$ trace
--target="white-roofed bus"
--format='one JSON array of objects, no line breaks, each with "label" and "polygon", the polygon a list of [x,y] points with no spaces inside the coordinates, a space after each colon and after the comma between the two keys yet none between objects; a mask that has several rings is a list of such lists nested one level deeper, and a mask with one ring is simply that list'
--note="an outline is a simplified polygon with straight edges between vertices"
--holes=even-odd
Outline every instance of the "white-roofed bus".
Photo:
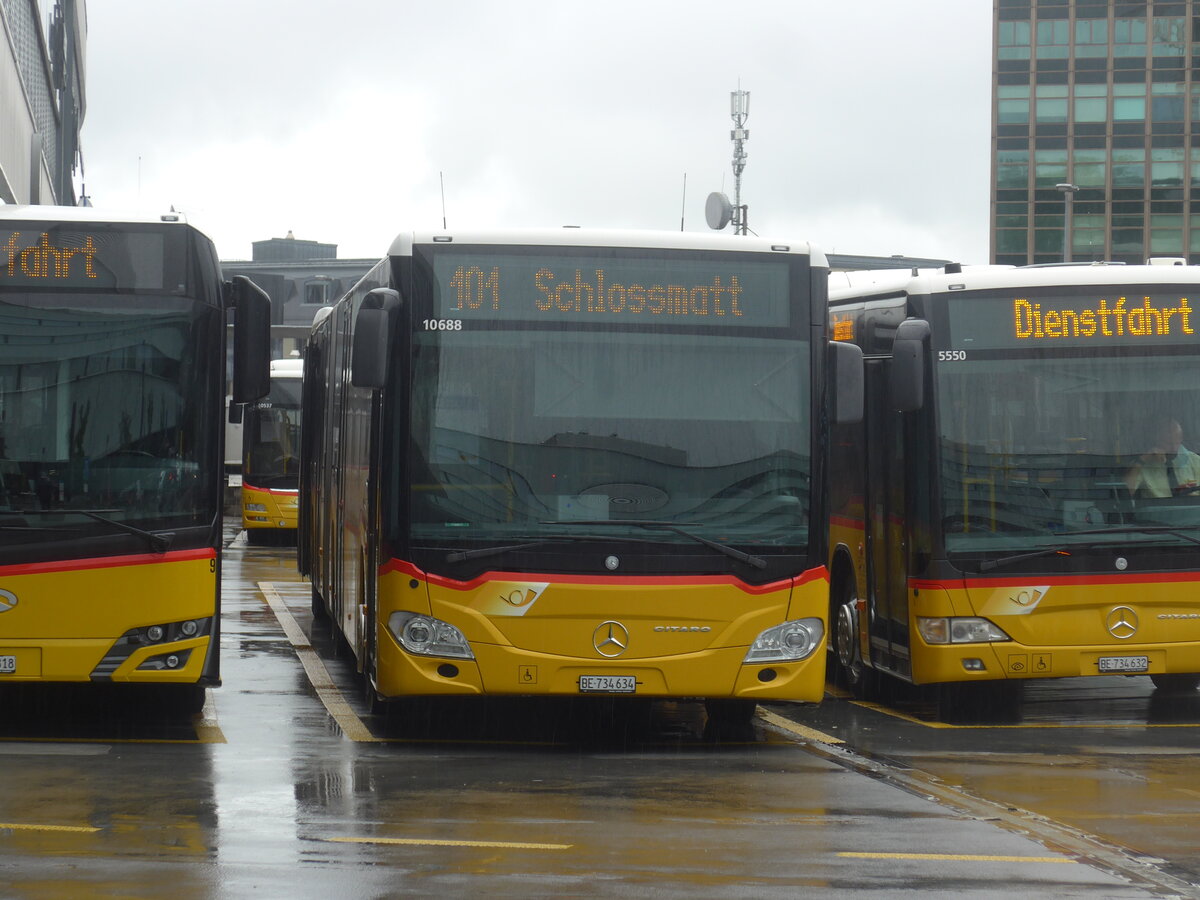
[{"label": "white-roofed bus", "polygon": [[370,702],[407,696],[578,695],[704,699],[713,717],[748,718],[759,699],[821,700],[825,684],[825,616],[828,609],[826,463],[831,397],[829,373],[841,379],[840,416],[851,419],[861,391],[861,354],[827,342],[826,257],[808,244],[678,233],[564,231],[403,234],[364,279],[314,324],[305,359],[299,565],[312,580],[314,611],[330,618],[354,651]]},{"label": "white-roofed bus", "polygon": [[234,396],[244,402],[265,392],[270,317],[267,297],[242,278],[224,286],[212,242],[174,213],[157,217],[113,216],[94,209],[0,206],[0,683],[78,682],[168,685],[170,701],[185,710],[202,705],[206,687],[219,684],[219,600],[227,307],[236,307]]},{"label": "white-roofed bus", "polygon": [[856,343],[866,354],[866,396],[863,422],[833,429],[832,643],[836,675],[862,696],[873,696],[892,679],[938,687],[943,715],[1019,713],[1022,687],[1032,679],[1146,674],[1160,692],[1194,690],[1200,682],[1200,457],[1185,448],[1200,447],[1200,315],[1200,267],[1095,265],[984,267],[836,275],[830,289],[831,328],[838,339]]},{"label": "white-roofed bus", "polygon": [[289,541],[294,539],[297,521],[301,419],[300,397],[303,373],[303,360],[290,358],[270,361],[270,391],[266,396],[244,407],[242,415],[242,452],[241,475],[242,522],[250,544],[285,535]]}]

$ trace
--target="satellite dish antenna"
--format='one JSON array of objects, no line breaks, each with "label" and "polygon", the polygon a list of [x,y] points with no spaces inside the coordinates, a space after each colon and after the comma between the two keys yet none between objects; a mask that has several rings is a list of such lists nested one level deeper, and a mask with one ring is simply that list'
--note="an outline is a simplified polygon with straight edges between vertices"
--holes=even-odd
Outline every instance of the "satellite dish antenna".
[{"label": "satellite dish antenna", "polygon": [[713,230],[723,230],[732,220],[733,207],[728,197],[720,192],[712,192],[706,200],[705,215],[707,223]]}]

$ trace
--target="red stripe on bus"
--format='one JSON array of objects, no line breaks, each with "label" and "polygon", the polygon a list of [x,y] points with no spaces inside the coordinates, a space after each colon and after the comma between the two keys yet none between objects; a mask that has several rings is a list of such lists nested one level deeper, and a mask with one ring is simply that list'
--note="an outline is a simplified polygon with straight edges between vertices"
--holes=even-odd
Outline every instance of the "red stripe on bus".
[{"label": "red stripe on bus", "polygon": [[379,568],[379,576],[394,572],[405,574],[450,589],[464,591],[473,590],[490,581],[546,581],[565,584],[597,585],[614,583],[626,586],[647,585],[651,586],[670,585],[709,585],[728,584],[748,594],[766,594],[818,580],[829,580],[828,569],[824,566],[815,567],[795,577],[764,585],[750,585],[732,576],[596,576],[530,573],[488,572],[468,582],[459,581],[423,572],[409,562],[393,559]]},{"label": "red stripe on bus", "polygon": [[298,496],[298,489],[272,489],[259,487],[249,484],[243,479],[242,487],[245,489],[272,495],[291,496]]},{"label": "red stripe on bus", "polygon": [[909,579],[909,587],[917,589],[948,589],[1003,587],[1019,584],[1024,585],[1032,584],[1054,586],[1078,586],[1114,584],[1123,585],[1170,583],[1200,583],[1200,574],[1195,571],[1181,572],[1142,572],[1104,575],[1100,574],[1061,576],[1049,576],[1034,574],[1020,574],[1011,576],[980,578],[969,578],[941,581]]},{"label": "red stripe on bus", "polygon": [[178,551],[161,554],[142,554],[54,561],[41,563],[21,564],[0,567],[0,577],[98,569],[155,564],[167,562],[180,562],[215,558],[217,554],[213,548],[202,548],[198,549]]}]

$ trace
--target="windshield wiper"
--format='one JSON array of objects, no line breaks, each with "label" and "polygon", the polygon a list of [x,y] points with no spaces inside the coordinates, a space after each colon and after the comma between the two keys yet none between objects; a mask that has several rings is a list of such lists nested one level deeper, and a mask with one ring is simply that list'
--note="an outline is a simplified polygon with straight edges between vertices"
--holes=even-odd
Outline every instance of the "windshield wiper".
[{"label": "windshield wiper", "polygon": [[[690,532],[670,522],[660,521],[626,520],[571,520],[571,524],[596,526],[607,525],[632,525],[650,529],[667,530],[699,543],[738,561],[746,563],[760,569],[767,568],[768,562],[761,557],[746,553],[728,545],[713,541]],[[541,524],[560,524],[558,523],[546,522]]]},{"label": "windshield wiper", "polygon": [[0,511],[0,515],[24,516],[29,515],[81,515],[103,523],[130,534],[146,539],[154,551],[160,553],[165,553],[172,543],[175,536],[175,532],[159,533],[150,532],[100,514],[100,512],[117,512],[117,509],[97,511],[81,509],[50,509],[46,510],[28,510]]},{"label": "windshield wiper", "polygon": [[[1072,544],[1043,548],[1038,550],[991,559],[984,560],[979,563],[977,571],[982,572],[989,571],[1004,565],[1050,555],[1072,556],[1074,551],[1110,547],[1124,543],[1123,541],[1090,541],[1080,544]],[[1200,539],[1182,532],[1183,530],[1170,526],[1118,526],[1110,528],[1071,532],[1075,535],[1113,535],[1127,533],[1162,534],[1177,537],[1200,546]],[[1191,526],[1191,530],[1195,530],[1197,526]]]},{"label": "windshield wiper", "polygon": [[447,554],[446,561],[453,563],[520,550],[531,548],[555,542],[556,538],[547,538],[519,544],[487,547],[470,550],[454,551]]}]

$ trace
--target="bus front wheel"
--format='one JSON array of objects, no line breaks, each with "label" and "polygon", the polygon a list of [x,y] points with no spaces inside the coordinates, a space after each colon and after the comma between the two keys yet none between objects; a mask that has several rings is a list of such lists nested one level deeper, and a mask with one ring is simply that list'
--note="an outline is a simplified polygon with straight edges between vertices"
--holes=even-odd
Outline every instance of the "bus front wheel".
[{"label": "bus front wheel", "polygon": [[1151,674],[1150,678],[1156,689],[1170,693],[1184,693],[1195,691],[1200,684],[1200,674]]}]

